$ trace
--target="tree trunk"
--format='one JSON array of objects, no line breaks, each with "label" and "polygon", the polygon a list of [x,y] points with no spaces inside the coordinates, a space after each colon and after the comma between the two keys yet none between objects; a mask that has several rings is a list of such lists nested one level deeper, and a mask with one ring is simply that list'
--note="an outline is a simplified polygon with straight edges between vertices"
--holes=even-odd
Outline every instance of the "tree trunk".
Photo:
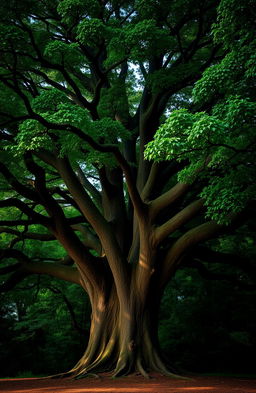
[{"label": "tree trunk", "polygon": [[150,372],[156,372],[171,376],[177,376],[171,372],[171,368],[166,365],[164,361],[159,347],[157,330],[158,326],[158,312],[160,300],[152,290],[148,293],[147,298],[143,299],[143,311],[138,303],[138,299],[141,299],[141,294],[131,291],[130,299],[125,303],[130,304],[129,311],[121,306],[114,285],[109,295],[96,293],[92,303],[92,316],[90,334],[86,351],[74,368],[67,373],[76,378],[81,378],[89,374],[93,373],[112,371],[115,377],[137,372],[148,378]]}]

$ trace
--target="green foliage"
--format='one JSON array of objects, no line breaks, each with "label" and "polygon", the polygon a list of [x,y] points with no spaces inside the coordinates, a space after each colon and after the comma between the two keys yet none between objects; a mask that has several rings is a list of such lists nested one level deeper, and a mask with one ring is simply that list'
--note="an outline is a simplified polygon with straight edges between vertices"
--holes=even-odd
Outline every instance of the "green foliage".
[{"label": "green foliage", "polygon": [[127,101],[126,92],[126,88],[125,84],[119,81],[115,81],[111,87],[107,89],[102,89],[100,101],[97,108],[100,117],[106,117],[115,118],[115,115],[121,113],[123,118],[123,120],[127,120],[129,114],[129,110]]},{"label": "green foliage", "polygon": [[[112,22],[104,31],[99,25],[99,31],[103,31],[103,36],[108,40],[107,51],[108,55],[105,64],[108,67],[115,63],[120,61],[129,57],[131,60],[140,61],[146,60],[152,53],[159,55],[168,49],[173,43],[173,38],[169,35],[168,30],[158,27],[154,19],[147,19],[140,21],[136,21],[136,23],[131,23],[121,29]],[[121,41],[123,45],[119,45]]]},{"label": "green foliage", "polygon": [[86,19],[81,22],[78,27],[78,33],[77,37],[79,41],[80,42],[85,45],[96,46],[98,46],[103,40],[105,36],[106,32],[106,30],[103,22],[96,18],[92,18],[90,19]]},{"label": "green foliage", "polygon": [[44,53],[47,58],[52,59],[58,63],[63,63],[77,66],[82,60],[82,59],[81,55],[77,49],[79,44],[75,43],[67,44],[67,43],[57,40],[53,41],[51,41],[47,44],[45,48]]},{"label": "green foliage", "polygon": [[116,141],[117,137],[123,140],[125,140],[130,137],[130,134],[121,123],[112,119],[108,117],[106,117],[101,119],[94,122],[93,121],[92,128],[92,136],[97,140],[101,140],[99,139],[108,137],[107,138],[110,143]]},{"label": "green foliage", "polygon": [[[165,69],[161,69],[152,73],[148,76],[147,81],[148,85],[154,94],[157,94],[168,86],[173,87],[181,80],[181,74],[184,79],[193,75],[198,68],[199,62],[197,61],[192,61],[186,64],[181,64],[176,67],[174,66],[170,68]],[[169,44],[173,47],[173,42]]]},{"label": "green foliage", "polygon": [[[97,142],[107,139],[109,143],[115,143],[124,141],[130,138],[130,134],[120,122],[114,120],[109,117],[104,117],[94,122],[91,121],[88,110],[73,104],[64,93],[56,89],[51,89],[41,92],[41,94],[34,98],[32,102],[32,108],[49,122],[56,124],[66,124],[74,126],[82,130],[92,137]],[[81,145],[87,152],[87,162],[111,166],[115,165],[115,159],[109,154],[96,152],[85,142],[81,143],[81,139],[72,133],[66,131],[48,130],[37,120],[28,119],[22,122],[19,127],[19,132],[16,138],[16,145],[6,147],[16,155],[22,155],[26,151],[36,151],[43,147],[51,151],[56,150],[57,146],[52,138],[53,134],[58,137],[58,143],[59,155],[62,156],[69,154],[72,159],[72,153],[77,160],[81,154]],[[115,111],[120,111],[121,101]],[[108,111],[102,110],[102,115]],[[119,90],[114,93],[117,95]],[[102,109],[105,105],[101,104]]]},{"label": "green foliage", "polygon": [[[226,54],[220,62],[211,66],[205,70],[201,79],[196,82],[193,92],[193,97],[195,108],[208,105],[213,107],[211,112],[192,112],[183,109],[172,112],[169,117],[160,127],[154,137],[145,150],[145,158],[158,161],[169,160],[186,161],[190,163],[178,174],[178,179],[183,182],[191,183],[198,179],[203,180],[206,185],[200,194],[204,199],[207,208],[206,217],[211,218],[220,223],[228,223],[233,214],[241,211],[254,196],[256,190],[253,179],[255,178],[255,123],[256,109],[254,88],[255,84],[255,41],[252,27],[256,22],[250,15],[248,2],[227,1],[220,1],[218,9],[218,20],[214,27],[215,40],[219,43],[225,42]],[[154,83],[154,73],[150,83],[157,84],[161,87],[168,76],[168,70],[161,70],[159,76]]]},{"label": "green foliage", "polygon": [[20,131],[15,139],[16,139],[17,145],[13,145],[8,148],[16,155],[23,155],[23,153],[30,150],[34,151],[38,151],[42,146],[50,148],[52,144],[49,136],[47,132],[43,126],[39,122],[35,120],[30,119],[26,120],[20,125],[19,130]]},{"label": "green foliage", "polygon": [[72,26],[82,19],[89,15],[94,18],[99,14],[100,10],[100,6],[98,1],[94,0],[61,0],[58,5],[57,10],[59,14],[62,18],[62,21],[71,26]]},{"label": "green foliage", "polygon": [[[20,42],[20,36],[21,32],[20,31],[16,26],[12,25],[7,25],[3,23],[0,23],[1,34],[0,43],[2,48],[4,49],[8,49],[10,46],[10,44],[16,44]],[[23,33],[23,37],[24,39],[24,35]]]},{"label": "green foliage", "polygon": [[49,112],[53,114],[58,110],[58,106],[62,104],[68,104],[69,100],[67,96],[62,92],[56,89],[50,89],[46,91],[42,91],[40,95],[34,98],[32,102],[32,108],[38,113],[45,113]]},{"label": "green foliage", "polygon": [[[15,107],[16,115],[23,115],[24,113],[24,106],[20,100],[19,96],[17,94],[13,94],[13,92],[8,88],[1,83],[0,84],[0,99],[1,111],[0,116],[1,122],[5,122],[9,120],[9,115],[10,117],[13,113],[13,107]],[[16,130],[16,126],[11,124],[9,126],[14,133]],[[0,75],[5,72],[0,69]]]},{"label": "green foliage", "polygon": [[253,0],[240,1],[236,0],[222,0],[219,5],[218,10],[218,17],[217,22],[214,29],[215,41],[223,43],[225,48],[239,48],[239,49],[243,46],[248,44],[248,42],[255,38],[254,30],[255,26],[255,20],[253,17],[253,12],[255,4]]},{"label": "green foliage", "polygon": [[222,223],[228,223],[231,218],[230,214],[240,212],[255,193],[255,188],[253,184],[254,168],[249,164],[254,158],[254,149],[250,149],[255,142],[254,128],[256,108],[255,102],[235,96],[230,96],[227,100],[216,105],[212,115],[200,112],[194,114],[184,109],[173,112],[162,126],[158,129],[153,141],[148,144],[145,153],[145,158],[159,161],[175,159],[179,161],[186,159],[190,162],[178,175],[179,181],[191,183],[197,178],[207,179],[208,184],[200,194],[204,199],[207,210],[206,216]]},{"label": "green foliage", "polygon": [[224,96],[227,97],[235,92],[239,95],[244,95],[246,91],[250,93],[251,85],[254,81],[250,78],[255,78],[254,65],[254,55],[256,42],[252,42],[244,48],[243,47],[238,50],[233,50],[225,56],[223,60],[219,63],[210,67],[204,72],[203,76],[196,84],[193,92],[193,96],[196,103],[201,104],[210,101],[215,97],[220,97]]},{"label": "green foliage", "polygon": [[131,58],[137,60],[143,60],[148,57],[150,53],[154,53],[157,55],[163,52],[163,49],[169,47],[171,43],[171,40],[167,30],[159,28],[154,20],[150,19],[146,19],[135,24],[127,27],[125,37],[125,43],[131,51]]}]

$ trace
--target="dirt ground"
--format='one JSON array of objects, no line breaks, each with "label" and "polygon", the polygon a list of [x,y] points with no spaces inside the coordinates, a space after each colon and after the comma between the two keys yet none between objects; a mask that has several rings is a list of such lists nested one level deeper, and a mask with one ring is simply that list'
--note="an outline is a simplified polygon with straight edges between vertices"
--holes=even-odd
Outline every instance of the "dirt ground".
[{"label": "dirt ground", "polygon": [[143,393],[234,393],[256,393],[256,379],[218,377],[192,377],[187,380],[176,380],[161,376],[154,377],[148,380],[139,376],[130,376],[113,380],[106,375],[99,378],[89,378],[77,380],[67,379],[38,379],[34,378],[20,379],[4,379],[0,380],[0,392],[27,393],[103,393],[107,392],[114,393],[134,393],[138,392]]}]

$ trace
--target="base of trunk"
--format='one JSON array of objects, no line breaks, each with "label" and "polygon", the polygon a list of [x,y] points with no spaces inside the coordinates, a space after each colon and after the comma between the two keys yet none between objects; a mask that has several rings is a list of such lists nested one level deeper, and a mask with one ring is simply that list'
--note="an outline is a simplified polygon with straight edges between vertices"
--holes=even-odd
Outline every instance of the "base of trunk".
[{"label": "base of trunk", "polygon": [[124,307],[122,303],[118,301],[115,291],[113,291],[107,302],[104,297],[98,296],[92,307],[92,320],[89,339],[87,348],[84,354],[77,364],[68,372],[57,376],[62,377],[69,376],[75,378],[83,378],[87,376],[96,376],[100,373],[111,373],[112,377],[119,377],[131,374],[138,373],[149,379],[151,373],[155,373],[175,378],[183,378],[175,372],[172,366],[165,361],[161,353],[158,341],[157,328],[157,319],[159,303],[153,295],[147,303],[138,302],[138,296],[135,296],[135,300],[128,306]]},{"label": "base of trunk", "polygon": [[118,345],[115,345],[114,341],[110,341],[99,351],[98,355],[94,357],[90,351],[92,349],[88,348],[84,355],[75,366],[68,372],[52,376],[52,378],[58,378],[71,377],[77,379],[89,377],[93,377],[97,378],[101,373],[108,374],[113,378],[115,378],[132,374],[141,375],[148,379],[153,375],[158,374],[175,378],[186,378],[174,372],[176,371],[168,364],[164,360],[159,351],[152,344],[145,345],[147,340],[143,340],[143,345],[139,345],[131,342],[126,346],[125,350],[118,351]]}]

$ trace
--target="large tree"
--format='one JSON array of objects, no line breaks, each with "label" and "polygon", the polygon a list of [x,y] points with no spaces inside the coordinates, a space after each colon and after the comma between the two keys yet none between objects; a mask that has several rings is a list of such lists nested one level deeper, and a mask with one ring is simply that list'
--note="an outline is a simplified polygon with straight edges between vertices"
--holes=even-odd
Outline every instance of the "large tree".
[{"label": "large tree", "polygon": [[[228,20],[234,9],[227,11],[228,1],[222,1],[216,20],[218,1],[162,0],[111,0],[43,0],[7,1],[1,3],[0,117],[2,146],[1,151],[1,233],[5,233],[1,257],[4,264],[0,272],[8,276],[0,289],[9,290],[30,274],[45,274],[80,285],[88,294],[92,309],[90,336],[85,354],[69,373],[78,377],[95,370],[113,370],[116,376],[137,370],[144,375],[151,371],[172,374],[161,354],[157,336],[159,308],[164,289],[179,267],[185,263],[205,269],[200,261],[222,257],[197,246],[230,228],[235,228],[242,219],[238,214],[248,207],[254,193],[250,183],[253,173],[253,133],[255,107],[244,85],[247,69],[250,65],[250,52],[232,48],[230,36],[238,15]],[[67,254],[58,258],[42,255],[31,252],[30,243],[58,241]],[[235,50],[243,57],[239,62],[247,65],[234,68]],[[241,45],[242,30],[237,27],[234,40]],[[232,86],[240,85],[239,97],[232,97]],[[247,34],[246,48],[253,44],[253,38]],[[213,41],[212,27],[215,22],[216,37]],[[226,18],[230,30],[222,28]],[[239,17],[246,13],[246,7],[242,7]],[[195,89],[192,97],[192,87],[201,78]],[[226,35],[226,46],[220,34]],[[247,171],[249,182],[242,175]]]}]

